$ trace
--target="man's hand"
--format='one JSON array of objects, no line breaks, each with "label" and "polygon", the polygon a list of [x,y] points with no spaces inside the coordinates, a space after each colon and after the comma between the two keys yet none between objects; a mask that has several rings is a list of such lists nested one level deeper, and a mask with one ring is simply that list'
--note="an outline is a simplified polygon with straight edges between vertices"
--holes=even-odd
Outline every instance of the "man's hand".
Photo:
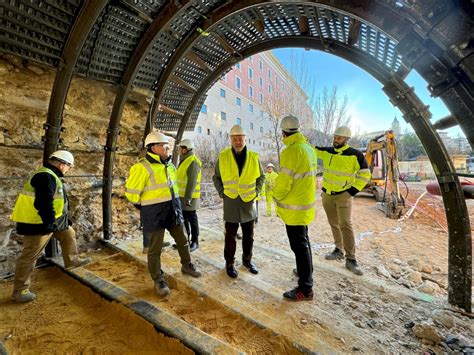
[{"label": "man's hand", "polygon": [[187,208],[188,207],[192,207],[192,202],[191,204],[192,200],[187,200],[185,204]]},{"label": "man's hand", "polygon": [[54,223],[50,224],[47,224],[45,228],[47,233],[52,233],[57,231],[58,230],[58,226]]},{"label": "man's hand", "polygon": [[141,205],[139,204],[133,204],[133,205],[136,209],[141,210]]}]

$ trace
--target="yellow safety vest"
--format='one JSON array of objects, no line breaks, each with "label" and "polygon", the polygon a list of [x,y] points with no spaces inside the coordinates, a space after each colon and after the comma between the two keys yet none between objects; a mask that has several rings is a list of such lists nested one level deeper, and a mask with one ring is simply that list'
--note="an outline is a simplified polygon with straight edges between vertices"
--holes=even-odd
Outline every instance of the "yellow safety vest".
[{"label": "yellow safety vest", "polygon": [[323,150],[316,149],[318,157],[323,161],[324,170],[323,175],[323,186],[326,191],[326,193],[331,194],[331,192],[340,192],[348,189],[353,186],[360,192],[370,180],[371,174],[369,169],[361,169],[359,164],[357,155],[342,155],[342,153],[350,147],[346,145],[335,150],[336,154]]},{"label": "yellow safety vest", "polygon": [[[176,181],[176,167],[171,163],[166,165],[162,163],[151,163],[145,158],[143,158],[131,167],[129,177],[126,182],[125,189],[126,187],[125,196],[132,203],[144,206],[156,204],[172,200],[171,188],[173,189],[175,197],[179,196]],[[157,161],[161,162],[159,155],[148,152],[147,154]]]},{"label": "yellow safety vest", "polygon": [[244,202],[248,202],[252,200],[256,197],[256,181],[260,176],[260,168],[258,154],[247,149],[247,157],[240,177],[238,167],[230,146],[221,152],[219,156],[219,169],[224,189],[224,194],[230,198],[235,200],[239,195]]},{"label": "yellow safety vest", "polygon": [[19,195],[15,204],[11,217],[12,220],[16,222],[31,224],[44,224],[37,210],[34,206],[35,198],[35,188],[31,185],[31,181],[34,176],[39,173],[49,173],[56,179],[56,187],[53,199],[53,208],[55,212],[55,218],[57,219],[62,216],[67,209],[67,205],[65,203],[64,191],[62,182],[54,172],[54,171],[45,167],[41,167],[31,176],[25,184],[22,191]]},{"label": "yellow safety vest", "polygon": [[192,195],[192,198],[200,198],[201,192],[201,188],[200,184],[201,180],[201,171],[202,163],[198,157],[194,155],[191,155],[182,162],[179,166],[177,170],[177,181],[179,193],[179,196],[184,198],[187,184],[187,171],[192,162],[195,161],[197,162],[200,168],[197,178],[196,186]]},{"label": "yellow safety vest", "polygon": [[275,184],[276,179],[278,176],[278,174],[274,171],[273,171],[270,173],[266,172],[265,175],[265,191],[273,191]]},{"label": "yellow safety vest", "polygon": [[314,220],[315,212],[316,175],[317,163],[317,158],[313,147],[306,143],[306,138],[299,132],[282,139],[286,147],[281,153],[280,170],[275,183],[273,194],[277,207],[277,213],[286,225],[308,225]]}]

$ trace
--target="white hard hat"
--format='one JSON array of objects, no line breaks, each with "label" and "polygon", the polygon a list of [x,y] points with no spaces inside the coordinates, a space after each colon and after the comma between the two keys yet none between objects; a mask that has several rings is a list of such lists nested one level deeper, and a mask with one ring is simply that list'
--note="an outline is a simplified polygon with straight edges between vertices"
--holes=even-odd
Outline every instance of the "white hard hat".
[{"label": "white hard hat", "polygon": [[294,116],[291,115],[284,117],[281,122],[281,129],[286,132],[295,132],[299,130],[300,126],[299,119]]},{"label": "white hard hat", "polygon": [[64,150],[57,150],[51,154],[49,158],[54,158],[62,162],[71,166],[74,166],[74,158],[72,154],[68,151]]},{"label": "white hard hat", "polygon": [[192,141],[189,139],[183,139],[179,144],[178,146],[180,147],[184,147],[189,150],[194,149],[194,145]]},{"label": "white hard hat", "polygon": [[334,132],[334,135],[343,136],[341,137],[346,137],[350,138],[351,136],[351,131],[349,127],[347,126],[340,126],[339,128],[338,126]]},{"label": "white hard hat", "polygon": [[268,163],[267,166],[267,168],[270,167],[274,168],[274,165],[272,163]]},{"label": "white hard hat", "polygon": [[239,125],[234,125],[230,130],[230,136],[239,135],[246,135],[245,130]]},{"label": "white hard hat", "polygon": [[162,143],[169,143],[169,140],[167,136],[160,132],[152,132],[148,134],[145,139],[145,147],[147,147],[151,144]]}]

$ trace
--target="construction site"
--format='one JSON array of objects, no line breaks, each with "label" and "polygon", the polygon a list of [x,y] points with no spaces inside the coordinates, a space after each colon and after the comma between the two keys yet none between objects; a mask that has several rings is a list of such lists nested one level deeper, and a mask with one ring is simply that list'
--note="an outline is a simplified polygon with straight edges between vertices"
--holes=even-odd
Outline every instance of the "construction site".
[{"label": "construction site", "polygon": [[[471,1],[265,1],[164,1],[124,0],[110,1],[50,0],[44,1],[0,0],[0,85],[0,165],[1,169],[0,236],[0,354],[95,353],[311,354],[316,353],[474,353],[472,234],[474,227],[474,175],[458,172],[437,131],[458,126],[474,149],[474,7]],[[314,299],[304,302],[290,302],[281,295],[296,284],[295,261],[283,220],[274,213],[268,217],[261,198],[254,233],[253,260],[260,272],[252,273],[241,262],[242,242],[238,239],[235,265],[239,277],[231,278],[225,273],[223,204],[212,182],[213,168],[202,169],[199,248],[191,252],[192,261],[203,275],[197,279],[183,273],[173,238],[167,232],[160,262],[171,293],[164,298],[156,294],[148,268],[139,209],[127,200],[125,183],[131,166],[137,162],[146,135],[152,131],[165,132],[180,142],[185,131],[193,130],[208,89],[236,63],[256,53],[282,47],[298,47],[329,52],[352,63],[378,80],[389,101],[401,111],[425,148],[434,176],[420,181],[404,181],[397,162],[395,138],[390,130],[370,141],[363,151],[373,175],[370,183],[352,199],[352,220],[362,277],[349,271],[341,260],[327,260],[324,255],[334,249],[334,239],[322,203],[322,176],[316,176],[315,218],[308,228],[313,267]],[[76,234],[79,256],[91,260],[80,267],[66,267],[59,244],[50,242],[36,264],[30,284],[37,297],[29,303],[12,301],[16,261],[25,243],[11,217],[17,198],[29,176],[60,148],[74,154],[74,167],[63,179],[68,193],[69,217]],[[414,69],[427,81],[431,95],[442,99],[452,115],[436,118],[403,79]]]}]

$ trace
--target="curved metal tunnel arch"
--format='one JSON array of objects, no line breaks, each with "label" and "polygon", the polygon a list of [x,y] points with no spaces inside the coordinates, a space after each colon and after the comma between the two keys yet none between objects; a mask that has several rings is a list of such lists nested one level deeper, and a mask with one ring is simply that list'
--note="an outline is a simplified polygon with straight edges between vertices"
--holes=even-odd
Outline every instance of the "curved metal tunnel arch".
[{"label": "curved metal tunnel arch", "polygon": [[[449,206],[452,213],[448,214],[449,236],[450,240],[449,251],[449,302],[470,311],[471,307],[471,259],[472,255],[471,244],[471,234],[466,206],[458,179],[443,144],[429,121],[431,115],[414,93],[400,77],[390,75],[386,70],[376,68],[381,66],[366,65],[365,69],[384,85],[384,90],[394,105],[399,107],[407,121],[411,124],[420,138],[437,172],[437,176],[442,189],[445,205]],[[104,218],[104,236],[107,240],[112,235],[111,222],[111,191],[113,163],[122,108],[127,97],[140,63],[157,36],[158,31],[140,42],[135,51],[136,59],[133,65],[128,66],[114,104],[113,112],[107,132],[107,143],[105,147],[103,204]],[[168,63],[168,67],[158,81],[158,89],[155,95],[156,99],[152,111],[156,111],[160,96],[165,84],[174,71],[176,66],[198,37],[194,29],[200,25],[207,32],[226,16],[231,16],[245,8],[271,3],[267,1],[247,1],[244,6],[233,2],[220,7],[220,15],[208,16],[203,24],[197,24],[180,44]],[[62,118],[62,109],[72,75],[71,70],[55,81],[53,91],[61,88],[64,96],[63,101],[52,98],[48,115],[48,122],[55,122],[53,136],[46,135],[45,156],[57,146]],[[321,1],[313,6],[327,6],[337,11],[343,11],[360,18],[383,29],[384,19],[355,11],[343,2],[333,6],[333,1]],[[82,16],[76,17],[76,22],[89,20],[89,31],[99,14],[97,9],[106,5],[108,1],[86,1],[81,10]],[[223,63],[215,73],[203,83],[191,102],[195,104],[208,88],[227,67],[238,61],[231,56],[227,63]],[[74,26],[67,42],[75,44],[65,48],[63,60],[81,47],[80,40],[85,40],[86,34],[72,42],[70,39],[78,36]],[[398,38],[406,34],[406,26],[409,22],[401,18],[398,26],[392,27],[388,34]],[[350,51],[353,47],[340,46],[338,42],[331,42],[341,55],[344,59],[344,52],[358,67],[363,67],[362,63],[357,63]],[[193,105],[189,105],[178,132],[178,140],[182,135],[186,122],[189,118]],[[252,51],[258,52],[264,50],[264,45],[257,48],[240,50],[242,57],[251,55]],[[322,49],[322,45],[310,37],[312,41],[300,46]],[[64,62],[67,68],[74,67],[77,57]],[[268,49],[277,47],[276,41],[269,45]],[[167,25],[163,24],[157,31],[162,29]],[[397,18],[397,14],[390,14],[390,16]],[[61,108],[58,115],[57,107]],[[173,21],[173,15],[168,22]],[[452,104],[447,106],[452,110]],[[93,4],[96,6],[94,13]],[[278,39],[284,41],[284,37]],[[181,6],[174,9],[179,10]]]}]

